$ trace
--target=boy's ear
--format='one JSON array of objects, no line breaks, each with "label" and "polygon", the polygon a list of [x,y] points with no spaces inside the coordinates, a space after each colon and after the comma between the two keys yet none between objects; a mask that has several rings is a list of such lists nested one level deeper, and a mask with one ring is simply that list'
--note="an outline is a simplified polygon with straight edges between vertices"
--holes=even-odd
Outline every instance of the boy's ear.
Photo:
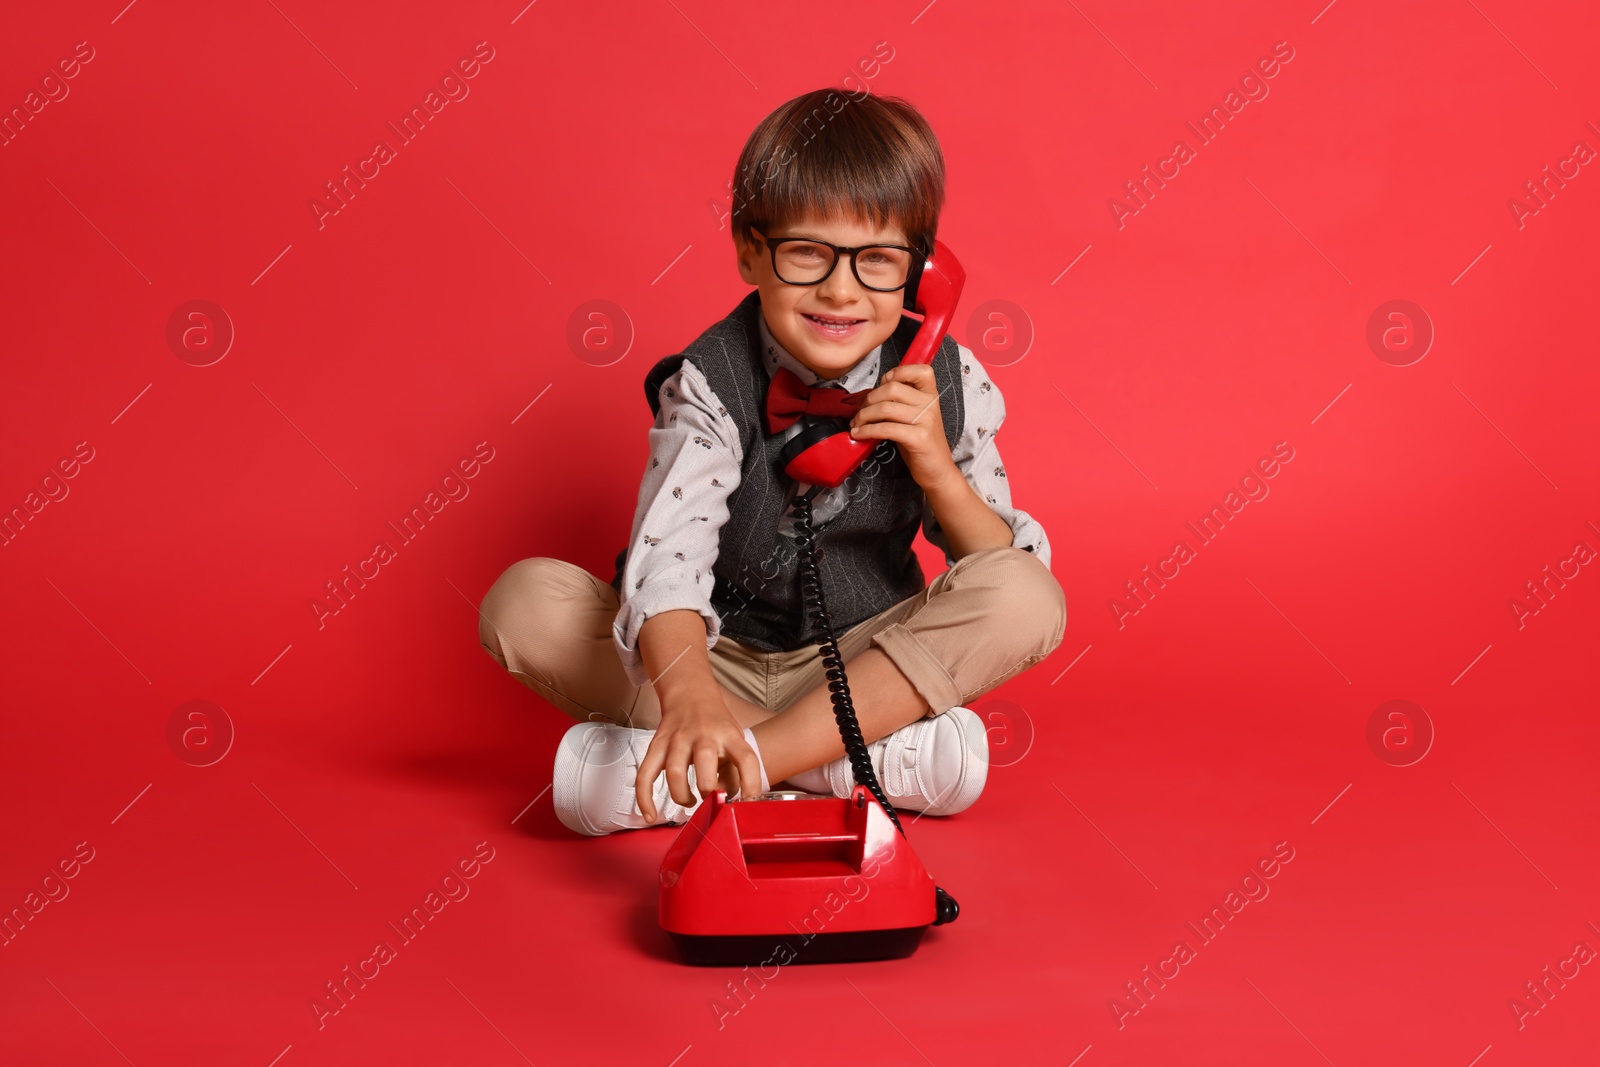
[{"label": "boy's ear", "polygon": [[760,257],[765,254],[763,249],[756,244],[745,232],[735,236],[736,260],[741,279],[747,284],[754,286],[759,285],[760,279],[758,268]]}]

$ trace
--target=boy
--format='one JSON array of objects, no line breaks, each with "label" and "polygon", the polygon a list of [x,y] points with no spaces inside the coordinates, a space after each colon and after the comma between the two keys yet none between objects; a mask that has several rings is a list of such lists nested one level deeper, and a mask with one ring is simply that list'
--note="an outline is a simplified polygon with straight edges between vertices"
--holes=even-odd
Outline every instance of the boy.
[{"label": "boy", "polygon": [[[971,352],[946,337],[931,364],[899,363],[918,324],[901,316],[905,284],[918,258],[931,251],[944,195],[943,155],[925,119],[903,100],[818,90],[779,106],[751,135],[738,162],[731,222],[740,276],[754,291],[684,351],[656,362],[644,386],[656,418],[630,539],[609,586],[561,559],[534,558],[510,567],[483,599],[479,640],[500,665],[579,721],[558,745],[552,793],[559,820],[585,835],[684,821],[712,788],[752,797],[780,784],[843,798],[854,784],[833,716],[812,614],[801,609],[792,499],[810,487],[789,481],[775,462],[783,444],[822,414],[847,415],[856,438],[881,442],[850,479],[812,500],[818,565],[860,725],[885,793],[897,808],[947,815],[971,806],[987,780],[988,752],[983,723],[965,704],[1040,661],[1060,645],[1066,598],[1049,570],[1049,542],[1037,521],[1014,507],[994,439],[1005,417],[1002,397]],[[911,546],[919,526],[951,567],[927,586]]]}]

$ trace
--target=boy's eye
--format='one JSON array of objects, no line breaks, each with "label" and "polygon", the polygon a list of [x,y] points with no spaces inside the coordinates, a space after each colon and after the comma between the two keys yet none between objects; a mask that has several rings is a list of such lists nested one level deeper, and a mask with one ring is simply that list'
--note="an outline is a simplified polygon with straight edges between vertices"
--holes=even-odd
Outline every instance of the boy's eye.
[{"label": "boy's eye", "polygon": [[790,244],[783,251],[799,260],[820,259],[825,258],[824,250],[820,246],[812,244]]}]

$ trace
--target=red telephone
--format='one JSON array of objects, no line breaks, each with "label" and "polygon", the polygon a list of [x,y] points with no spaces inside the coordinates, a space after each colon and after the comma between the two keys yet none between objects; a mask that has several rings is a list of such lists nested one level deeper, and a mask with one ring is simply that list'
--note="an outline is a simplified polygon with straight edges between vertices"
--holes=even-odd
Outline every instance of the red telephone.
[{"label": "red telephone", "polygon": [[[946,245],[936,240],[933,255],[924,261],[918,273],[914,273],[905,290],[903,314],[922,323],[901,364],[931,363],[947,332],[966,280],[965,271]],[[798,482],[829,488],[838,487],[878,445],[879,439],[852,439],[845,421],[830,419],[809,426],[789,440],[780,454],[780,464],[788,476]]]},{"label": "red telephone", "polygon": [[[699,807],[665,856],[660,872],[659,920],[689,963],[727,965],[866,960],[904,957],[914,953],[927,927],[955,921],[958,903],[934,882],[908,845],[901,846],[905,831],[878,780],[851,699],[845,667],[824,602],[812,524],[811,500],[824,489],[839,486],[876,446],[877,439],[851,440],[845,420],[827,419],[803,430],[787,443],[779,462],[788,476],[811,487],[793,499],[803,610],[814,616],[836,722],[857,784],[849,798],[815,797],[795,792],[773,792],[731,803],[723,790],[714,791]],[[966,279],[964,270],[948,248],[936,241],[933,254],[905,287],[905,314],[921,324],[901,363],[930,363],[944,338]]]}]

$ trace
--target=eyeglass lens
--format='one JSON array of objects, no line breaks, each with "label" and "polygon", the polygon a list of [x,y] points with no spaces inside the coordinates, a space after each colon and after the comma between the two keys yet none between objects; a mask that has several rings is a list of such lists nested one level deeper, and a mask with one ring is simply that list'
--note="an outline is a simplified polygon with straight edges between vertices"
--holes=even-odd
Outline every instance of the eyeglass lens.
[{"label": "eyeglass lens", "polygon": [[[826,245],[803,241],[788,241],[777,245],[775,252],[775,265],[780,280],[793,284],[817,283],[828,274],[834,258],[833,250]],[[903,249],[887,246],[868,246],[855,253],[855,271],[863,285],[874,288],[893,289],[905,284],[912,264],[911,254]]]}]

